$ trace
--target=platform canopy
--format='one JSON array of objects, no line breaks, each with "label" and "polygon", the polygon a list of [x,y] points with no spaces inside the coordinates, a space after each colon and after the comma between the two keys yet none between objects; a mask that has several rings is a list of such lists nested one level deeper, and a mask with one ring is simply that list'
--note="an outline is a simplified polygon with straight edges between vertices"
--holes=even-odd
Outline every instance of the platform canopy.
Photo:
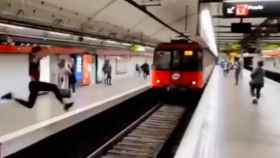
[{"label": "platform canopy", "polygon": [[[116,39],[146,43],[151,43],[155,44],[162,41],[168,41],[172,38],[176,37],[177,34],[132,5],[126,0],[0,0],[0,19],[4,22],[10,21],[11,19],[15,22],[24,23],[30,26],[35,26],[39,24],[43,29],[46,26],[52,28],[61,28],[69,30],[92,34],[93,35],[100,35]],[[187,32],[191,35],[195,35],[197,30],[198,0],[133,0],[139,5],[156,16],[161,20],[175,29],[181,32],[186,32],[185,24],[187,27]],[[186,10],[187,12],[187,19],[186,16]]]}]

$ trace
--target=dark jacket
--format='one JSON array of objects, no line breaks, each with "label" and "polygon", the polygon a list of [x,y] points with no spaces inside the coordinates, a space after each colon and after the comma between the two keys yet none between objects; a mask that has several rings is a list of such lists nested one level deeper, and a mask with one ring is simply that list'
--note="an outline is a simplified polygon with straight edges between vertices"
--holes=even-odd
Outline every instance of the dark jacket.
[{"label": "dark jacket", "polygon": [[144,63],[141,67],[142,71],[147,74],[149,74],[149,65],[146,63]]},{"label": "dark jacket", "polygon": [[252,78],[251,82],[252,84],[261,85],[263,86],[264,84],[265,71],[261,68],[257,67],[259,68],[257,68],[254,70],[253,71],[251,74],[251,80]]}]

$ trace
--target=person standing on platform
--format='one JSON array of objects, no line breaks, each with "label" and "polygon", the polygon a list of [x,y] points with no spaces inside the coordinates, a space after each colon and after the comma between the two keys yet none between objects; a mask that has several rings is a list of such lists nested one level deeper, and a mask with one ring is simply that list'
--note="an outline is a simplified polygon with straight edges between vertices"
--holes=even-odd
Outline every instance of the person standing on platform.
[{"label": "person standing on platform", "polygon": [[108,85],[112,85],[112,80],[111,82],[112,78],[112,67],[110,63],[110,60],[108,60],[107,71],[107,83]]},{"label": "person standing on platform", "polygon": [[227,75],[229,71],[229,63],[226,61],[225,60],[223,67],[224,76],[228,76]]},{"label": "person standing on platform", "polygon": [[58,87],[61,89],[69,89],[69,77],[70,71],[66,66],[66,61],[63,59],[61,59],[58,63],[58,77],[57,75],[58,79],[57,77],[58,83]]},{"label": "person standing on platform", "polygon": [[235,66],[235,83],[237,86],[239,81],[241,69],[241,64],[239,60],[237,60],[234,66]]},{"label": "person standing on platform", "polygon": [[104,84],[107,85],[107,60],[105,60],[102,68],[103,74],[104,78],[103,76],[104,80]]},{"label": "person standing on platform", "polygon": [[135,69],[138,76],[142,75],[141,74],[140,66],[137,64],[136,63]]},{"label": "person standing on platform", "polygon": [[1,99],[15,100],[15,101],[24,106],[28,108],[33,108],[36,102],[38,95],[39,92],[53,92],[58,100],[60,101],[60,103],[64,105],[64,110],[68,110],[69,108],[73,106],[73,102],[67,103],[64,102],[63,97],[60,92],[57,86],[57,85],[51,83],[43,82],[39,81],[40,75],[39,77],[40,71],[40,59],[45,56],[41,52],[41,47],[37,46],[37,47],[32,48],[31,56],[30,73],[31,80],[29,83],[29,89],[30,93],[27,101],[22,99],[16,98],[15,99],[12,93],[9,93],[1,97]]},{"label": "person standing on platform", "polygon": [[112,71],[112,67],[109,60],[105,60],[105,62],[102,69],[104,74],[104,79],[105,77],[104,81],[105,85],[112,85],[111,82],[112,76],[111,75]]},{"label": "person standing on platform", "polygon": [[147,79],[147,77],[149,74],[149,66],[147,62],[145,62],[141,67],[143,74],[144,79]]},{"label": "person standing on platform", "polygon": [[72,57],[72,63],[71,63],[68,65],[70,70],[69,79],[69,87],[75,95],[76,91],[76,82],[77,82],[75,74],[75,61]]},{"label": "person standing on platform", "polygon": [[58,64],[58,68],[59,68],[58,72],[58,76],[57,80],[58,84],[58,88],[59,88],[62,95],[66,97],[70,97],[71,95],[71,91],[69,85],[70,76],[71,72],[69,68],[66,64],[66,63],[65,59],[61,59]]},{"label": "person standing on platform", "polygon": [[261,90],[264,86],[264,82],[265,72],[262,67],[263,67],[263,61],[259,61],[257,64],[257,68],[252,71],[251,76],[250,87],[251,95],[256,98],[253,99],[253,104],[257,104],[258,102],[259,97],[260,99],[261,93],[260,95],[261,91]]}]

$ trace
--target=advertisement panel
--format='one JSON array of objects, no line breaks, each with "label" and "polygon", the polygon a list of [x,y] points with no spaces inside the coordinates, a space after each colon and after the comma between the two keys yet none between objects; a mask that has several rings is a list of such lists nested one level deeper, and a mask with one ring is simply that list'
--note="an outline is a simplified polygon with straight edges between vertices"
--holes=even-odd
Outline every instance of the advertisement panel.
[{"label": "advertisement panel", "polygon": [[92,59],[92,55],[85,54],[87,55],[83,55],[82,74],[83,78],[82,79],[82,85],[90,85],[91,83],[91,75],[92,71],[91,66],[93,57]]},{"label": "advertisement panel", "polygon": [[257,1],[253,2],[249,1],[251,2],[224,2],[223,5],[223,15],[226,17],[276,17],[280,16],[280,11],[279,7],[280,5],[280,1]]},{"label": "advertisement panel", "polygon": [[81,55],[78,55],[76,58],[76,62],[74,63],[76,63],[75,67],[76,65],[75,71],[76,69],[75,75],[77,82],[77,83],[81,83],[81,82],[83,78],[82,74],[83,75],[82,59]]}]

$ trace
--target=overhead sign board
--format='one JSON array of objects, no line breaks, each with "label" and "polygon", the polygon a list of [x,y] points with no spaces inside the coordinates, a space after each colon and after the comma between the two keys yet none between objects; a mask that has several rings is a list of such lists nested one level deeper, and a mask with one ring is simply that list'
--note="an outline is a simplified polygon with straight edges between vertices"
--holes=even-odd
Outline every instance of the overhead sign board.
[{"label": "overhead sign board", "polygon": [[280,1],[257,1],[255,2],[224,2],[223,5],[223,13],[225,17],[276,17],[280,16],[280,11],[279,7],[280,5]]},{"label": "overhead sign board", "polygon": [[251,33],[251,23],[232,23],[231,26],[231,32],[238,33]]}]

